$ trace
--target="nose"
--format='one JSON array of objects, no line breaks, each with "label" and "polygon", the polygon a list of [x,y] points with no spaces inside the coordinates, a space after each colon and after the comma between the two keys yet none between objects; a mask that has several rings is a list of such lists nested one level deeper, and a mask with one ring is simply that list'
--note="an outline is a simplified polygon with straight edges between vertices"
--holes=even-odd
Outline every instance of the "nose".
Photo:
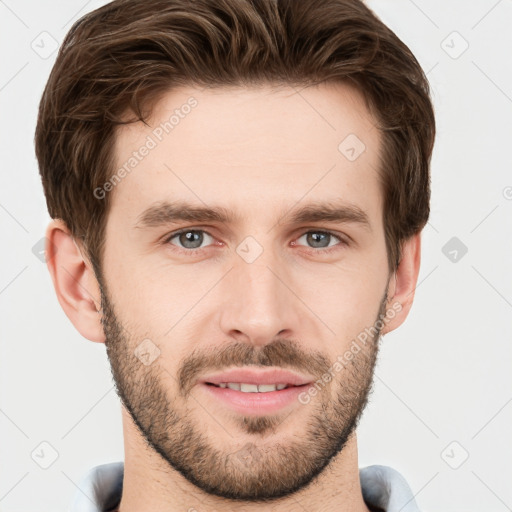
[{"label": "nose", "polygon": [[240,258],[234,262],[234,267],[222,282],[222,293],[224,298],[220,312],[221,331],[229,338],[251,343],[256,346],[261,346],[272,342],[276,336],[289,337],[296,337],[304,327],[305,316],[303,307],[294,288],[291,272],[284,264],[280,264],[278,258],[269,256],[269,251],[265,251],[256,261],[249,263]]}]

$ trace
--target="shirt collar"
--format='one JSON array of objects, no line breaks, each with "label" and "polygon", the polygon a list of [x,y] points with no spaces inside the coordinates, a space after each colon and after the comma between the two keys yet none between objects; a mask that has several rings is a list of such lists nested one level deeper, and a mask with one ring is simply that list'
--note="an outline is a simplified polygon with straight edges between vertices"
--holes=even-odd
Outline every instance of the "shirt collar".
[{"label": "shirt collar", "polygon": [[[368,506],[378,507],[387,512],[420,512],[408,483],[398,471],[388,466],[378,465],[372,465],[360,469],[359,472],[363,498]],[[93,468],[84,476],[75,495],[69,512],[108,512],[114,510],[120,502],[122,491],[124,468],[124,462],[117,462],[100,465]]]}]

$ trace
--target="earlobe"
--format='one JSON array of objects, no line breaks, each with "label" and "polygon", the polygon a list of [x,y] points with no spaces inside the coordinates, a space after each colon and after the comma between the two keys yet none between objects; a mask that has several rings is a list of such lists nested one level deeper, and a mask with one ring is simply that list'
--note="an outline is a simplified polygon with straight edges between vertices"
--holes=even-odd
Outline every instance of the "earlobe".
[{"label": "earlobe", "polygon": [[104,342],[105,338],[101,321],[101,316],[99,312],[101,303],[99,287],[93,269],[82,253],[64,222],[59,219],[51,221],[46,230],[46,258],[47,264],[59,302],[65,313],[80,334],[91,341]]},{"label": "earlobe", "polygon": [[405,320],[412,306],[419,273],[421,257],[421,232],[414,235],[403,243],[402,250],[402,257],[395,273],[395,277],[390,279],[388,294],[387,310],[388,314],[386,323],[381,332],[382,335],[392,331],[401,325]]}]

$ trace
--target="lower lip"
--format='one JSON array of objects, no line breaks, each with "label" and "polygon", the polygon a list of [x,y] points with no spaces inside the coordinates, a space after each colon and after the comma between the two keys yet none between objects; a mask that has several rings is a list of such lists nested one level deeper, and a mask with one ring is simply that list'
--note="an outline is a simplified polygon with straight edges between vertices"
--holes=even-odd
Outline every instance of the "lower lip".
[{"label": "lower lip", "polygon": [[278,411],[293,403],[299,403],[298,396],[308,388],[308,384],[300,386],[294,386],[280,390],[262,393],[258,392],[244,392],[235,390],[228,388],[223,388],[201,382],[201,387],[212,396],[228,405],[236,411],[242,414],[266,414]]}]

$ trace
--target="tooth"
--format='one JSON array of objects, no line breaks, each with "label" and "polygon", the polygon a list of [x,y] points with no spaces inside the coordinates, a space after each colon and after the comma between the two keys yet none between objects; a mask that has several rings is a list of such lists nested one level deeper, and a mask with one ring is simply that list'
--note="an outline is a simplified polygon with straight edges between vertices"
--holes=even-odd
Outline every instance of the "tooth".
[{"label": "tooth", "polygon": [[234,383],[220,383],[216,386],[223,388],[228,388],[239,391],[246,392],[271,392],[284,389],[289,386],[286,384],[264,384],[260,385],[245,383]]},{"label": "tooth", "polygon": [[271,392],[276,390],[276,385],[274,384],[261,384],[263,385],[258,385],[258,391],[261,392]]},{"label": "tooth", "polygon": [[241,383],[239,386],[240,391],[245,392],[258,392],[258,386],[255,384],[251,384]]}]

